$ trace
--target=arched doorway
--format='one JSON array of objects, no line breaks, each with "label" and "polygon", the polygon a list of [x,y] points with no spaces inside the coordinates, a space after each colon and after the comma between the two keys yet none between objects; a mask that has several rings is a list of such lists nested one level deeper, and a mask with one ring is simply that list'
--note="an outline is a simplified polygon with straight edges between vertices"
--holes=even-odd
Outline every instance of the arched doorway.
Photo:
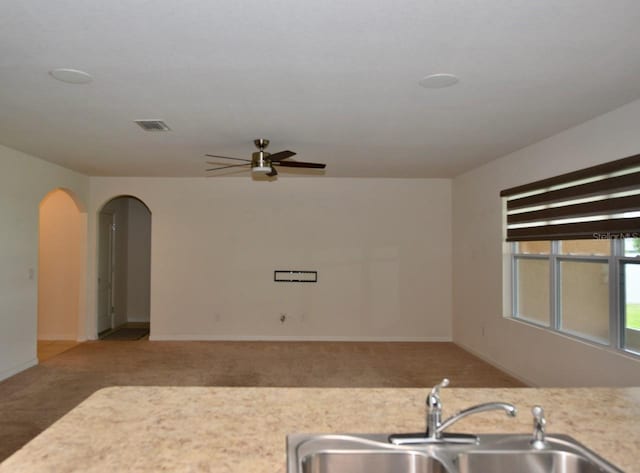
[{"label": "arched doorway", "polygon": [[48,193],[41,201],[39,207],[39,259],[38,282],[38,320],[37,324],[38,358],[43,361],[73,346],[80,340],[84,339],[84,318],[81,314],[85,312],[85,283],[84,279],[86,259],[86,211],[75,195],[67,189],[58,188]]},{"label": "arched doorway", "polygon": [[144,202],[134,196],[118,196],[105,203],[98,214],[98,306],[97,331],[100,339],[136,340],[148,335],[150,326],[150,286],[151,212]]}]

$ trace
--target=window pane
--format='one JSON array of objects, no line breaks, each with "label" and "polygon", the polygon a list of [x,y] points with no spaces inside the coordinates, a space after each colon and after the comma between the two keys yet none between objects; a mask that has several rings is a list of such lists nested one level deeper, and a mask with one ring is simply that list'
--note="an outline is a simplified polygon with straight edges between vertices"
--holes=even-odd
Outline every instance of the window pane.
[{"label": "window pane", "polygon": [[609,288],[608,267],[607,263],[577,261],[560,261],[560,324],[561,330],[581,335],[607,343],[609,339]]},{"label": "window pane", "polygon": [[518,242],[518,252],[528,254],[549,254],[551,247],[551,242],[547,241],[527,241],[523,242]]},{"label": "window pane", "polygon": [[549,300],[549,261],[546,259],[534,259],[516,258],[517,284],[517,301],[516,316],[522,318],[538,322],[548,326],[549,324],[549,309],[550,305]]},{"label": "window pane", "polygon": [[625,256],[632,256],[630,257],[640,256],[640,238],[627,238],[624,240],[625,246]]},{"label": "window pane", "polygon": [[610,240],[604,239],[588,239],[586,240],[564,240],[560,242],[560,250],[561,254],[582,255],[610,255]]},{"label": "window pane", "polygon": [[623,302],[625,310],[625,349],[640,353],[640,263],[625,263],[623,267],[623,273],[625,286],[624,290],[625,298]]}]

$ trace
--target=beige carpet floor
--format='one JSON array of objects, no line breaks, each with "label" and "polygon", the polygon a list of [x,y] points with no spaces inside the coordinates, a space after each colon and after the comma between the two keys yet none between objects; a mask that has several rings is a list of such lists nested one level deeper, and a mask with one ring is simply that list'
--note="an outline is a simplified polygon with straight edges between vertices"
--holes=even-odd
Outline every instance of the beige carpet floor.
[{"label": "beige carpet floor", "polygon": [[259,342],[158,342],[141,340],[137,341],[100,341],[83,343],[39,364],[0,383],[0,462],[70,410],[95,391],[103,387],[122,385],[204,386],[334,387],[430,387],[445,377],[450,377],[452,387],[504,387],[523,386],[520,382],[451,343]]},{"label": "beige carpet floor", "polygon": [[37,353],[39,362],[43,362],[60,354],[78,345],[79,342],[67,340],[37,340]]}]

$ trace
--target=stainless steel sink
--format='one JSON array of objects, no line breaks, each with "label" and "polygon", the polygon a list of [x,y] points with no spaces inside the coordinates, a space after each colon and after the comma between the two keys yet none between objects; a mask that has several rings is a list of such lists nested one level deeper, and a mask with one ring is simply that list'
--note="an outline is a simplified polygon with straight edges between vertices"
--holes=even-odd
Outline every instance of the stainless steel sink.
[{"label": "stainless steel sink", "polygon": [[458,473],[484,472],[482,473],[497,472],[547,472],[602,473],[603,469],[595,463],[585,458],[573,453],[558,451],[537,451],[535,452],[488,452],[461,454],[459,458]]},{"label": "stainless steel sink", "polygon": [[427,397],[427,423],[425,431],[413,434],[390,434],[322,435],[294,434],[287,436],[287,473],[521,473],[622,473],[622,471],[570,437],[562,435],[547,435],[544,409],[538,405],[532,407],[533,423],[533,434],[491,434],[481,435],[449,433],[448,428],[465,417],[490,410],[501,410],[511,417],[516,415],[517,409],[513,404],[502,402],[482,403],[460,411],[447,419],[442,419],[442,402],[439,391],[450,384],[447,378],[433,388]]},{"label": "stainless steel sink", "polygon": [[447,469],[437,460],[418,451],[400,452],[378,452],[374,451],[346,452],[333,451],[335,452],[320,452],[307,456],[302,463],[302,473],[359,472],[376,473],[401,472],[422,473],[448,473]]},{"label": "stainless steel sink", "polygon": [[288,436],[288,472],[305,473],[358,472],[377,473],[400,472],[423,473],[450,473],[437,457],[419,449],[409,449],[389,444],[385,435],[325,435],[311,436],[302,434]]},{"label": "stainless steel sink", "polygon": [[527,473],[549,472],[558,473],[621,473],[622,471],[571,437],[564,435],[550,435],[545,438],[544,446],[537,448],[532,445],[531,435],[481,435],[479,444],[469,448],[465,451],[458,452],[455,461],[458,473],[520,472]]},{"label": "stainless steel sink", "polygon": [[390,443],[387,434],[346,435],[317,435],[295,434],[287,437],[287,451],[288,473],[490,473],[510,472],[525,473],[621,473],[623,472],[570,437],[561,435],[547,436],[544,448],[533,448],[530,435],[478,435],[477,442],[470,444],[450,443],[445,440],[420,444],[396,445]]}]

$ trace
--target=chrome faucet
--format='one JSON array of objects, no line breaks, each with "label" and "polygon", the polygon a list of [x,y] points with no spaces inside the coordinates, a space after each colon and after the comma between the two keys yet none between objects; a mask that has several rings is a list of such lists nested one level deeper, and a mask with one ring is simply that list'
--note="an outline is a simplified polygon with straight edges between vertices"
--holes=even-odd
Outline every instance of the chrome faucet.
[{"label": "chrome faucet", "polygon": [[442,405],[440,397],[440,389],[449,385],[449,381],[446,377],[442,382],[433,387],[426,400],[427,406],[427,415],[426,422],[427,426],[426,437],[431,440],[440,440],[443,436],[443,432],[449,427],[458,421],[470,415],[482,412],[494,410],[504,410],[508,416],[513,417],[516,415],[517,411],[516,407],[510,403],[498,402],[491,402],[481,404],[462,410],[442,422]]},{"label": "chrome faucet", "polygon": [[481,404],[465,409],[442,421],[442,403],[440,397],[440,389],[449,385],[449,381],[446,377],[440,383],[433,387],[426,399],[427,408],[426,421],[427,426],[426,432],[402,434],[391,434],[388,439],[390,443],[397,445],[403,445],[437,443],[450,443],[469,444],[478,442],[478,436],[471,434],[457,434],[443,433],[447,428],[463,418],[476,413],[493,410],[504,410],[508,416],[514,417],[517,411],[515,406],[509,403],[497,402],[492,402]]}]

